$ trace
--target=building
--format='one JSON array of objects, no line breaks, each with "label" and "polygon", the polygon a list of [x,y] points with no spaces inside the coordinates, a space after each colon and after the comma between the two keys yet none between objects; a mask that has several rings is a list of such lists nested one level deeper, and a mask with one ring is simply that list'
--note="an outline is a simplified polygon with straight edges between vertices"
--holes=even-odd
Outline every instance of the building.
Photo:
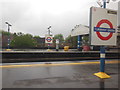
[{"label": "building", "polygon": [[72,28],[71,35],[72,36],[85,35],[87,35],[89,34],[89,27],[84,25],[79,24],[81,25],[76,25],[74,28],[73,30]]}]

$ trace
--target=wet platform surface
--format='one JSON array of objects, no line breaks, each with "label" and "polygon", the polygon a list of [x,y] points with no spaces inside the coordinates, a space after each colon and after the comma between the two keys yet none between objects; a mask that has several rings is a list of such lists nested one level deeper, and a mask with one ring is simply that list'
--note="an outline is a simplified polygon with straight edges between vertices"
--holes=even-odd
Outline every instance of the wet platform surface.
[{"label": "wet platform surface", "polygon": [[109,79],[101,79],[93,75],[95,73],[99,72],[99,61],[81,61],[83,62],[78,61],[74,61],[68,62],[69,61],[63,62],[41,62],[17,63],[6,63],[2,65],[5,67],[2,67],[2,87],[5,88],[118,88],[118,63],[115,63],[113,62],[118,60],[111,61],[106,62],[106,73],[110,75],[112,77]]}]

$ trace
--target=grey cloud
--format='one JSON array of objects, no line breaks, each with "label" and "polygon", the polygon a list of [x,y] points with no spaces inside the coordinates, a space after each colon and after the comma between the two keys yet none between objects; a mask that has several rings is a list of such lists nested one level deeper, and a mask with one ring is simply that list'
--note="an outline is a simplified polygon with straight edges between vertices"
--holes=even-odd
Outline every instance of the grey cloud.
[{"label": "grey cloud", "polygon": [[[73,10],[67,11],[61,14],[53,14],[49,12],[49,7],[46,6],[46,9],[42,8],[40,8],[38,3],[37,6],[39,8],[32,9],[34,8],[33,7],[31,8],[32,3],[30,3],[35,1],[31,0],[12,0],[7,0],[6,2],[2,2],[2,28],[0,24],[0,28],[6,29],[5,21],[8,21],[13,25],[11,29],[11,32],[20,32],[20,31],[24,33],[30,33],[34,35],[37,35],[44,36],[47,31],[48,26],[51,25],[52,27],[51,29],[53,34],[56,35],[54,34],[62,33],[65,37],[69,35],[71,30],[73,29],[75,25],[81,24],[85,25],[89,25],[89,10],[91,6],[98,6],[96,2],[96,0],[91,1],[91,0],[86,1],[84,1],[84,5],[86,3],[86,5],[84,6],[81,4],[83,3],[77,4],[76,10]],[[72,8],[74,5],[70,7]],[[36,9],[36,11],[34,12],[35,9]],[[41,6],[42,4],[42,3],[40,4]],[[90,4],[89,2],[90,1]],[[62,8],[62,5],[61,6]],[[66,6],[67,8],[67,5]]]},{"label": "grey cloud", "polygon": [[13,24],[14,24],[23,17],[25,12],[26,12],[28,8],[28,4],[24,2],[12,2],[8,1],[10,2],[2,2],[1,6],[2,4],[2,22],[3,20],[2,24],[3,28],[2,26],[3,29],[5,27],[5,23],[4,25],[5,21],[8,21],[12,23]]}]

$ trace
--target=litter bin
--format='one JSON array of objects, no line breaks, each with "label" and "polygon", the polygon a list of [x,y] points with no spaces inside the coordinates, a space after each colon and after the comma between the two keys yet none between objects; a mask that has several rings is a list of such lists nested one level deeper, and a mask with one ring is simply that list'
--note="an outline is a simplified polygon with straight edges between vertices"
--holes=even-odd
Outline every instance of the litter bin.
[{"label": "litter bin", "polygon": [[69,50],[69,46],[64,46],[64,51],[68,51]]}]

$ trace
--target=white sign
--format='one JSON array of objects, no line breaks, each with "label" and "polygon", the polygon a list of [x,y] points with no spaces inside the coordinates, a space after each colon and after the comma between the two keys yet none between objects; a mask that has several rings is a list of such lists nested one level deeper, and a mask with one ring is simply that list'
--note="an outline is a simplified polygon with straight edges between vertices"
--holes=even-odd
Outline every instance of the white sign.
[{"label": "white sign", "polygon": [[82,35],[89,34],[89,27],[82,25],[79,25],[75,26],[75,27],[71,32],[71,36],[75,36]]},{"label": "white sign", "polygon": [[56,44],[59,44],[59,39],[56,39]]},{"label": "white sign", "polygon": [[53,43],[53,37],[48,35],[45,37],[45,43]]},{"label": "white sign", "polygon": [[117,11],[108,9],[101,8],[95,7],[91,7],[90,12],[90,16],[91,14],[90,19],[90,41],[91,45],[116,45],[117,31],[116,32],[117,28]]}]

